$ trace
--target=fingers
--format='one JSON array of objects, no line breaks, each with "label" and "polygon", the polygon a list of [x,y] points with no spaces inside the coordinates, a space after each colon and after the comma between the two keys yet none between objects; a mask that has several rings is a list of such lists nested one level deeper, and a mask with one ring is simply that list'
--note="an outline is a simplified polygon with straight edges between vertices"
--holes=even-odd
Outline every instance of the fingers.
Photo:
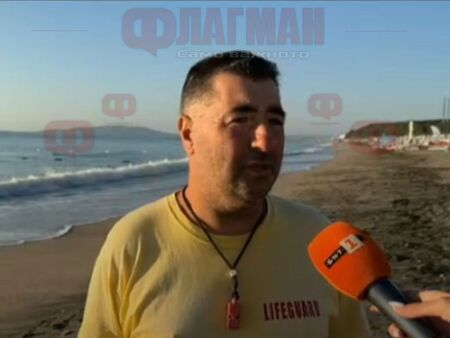
[{"label": "fingers", "polygon": [[421,301],[432,301],[437,299],[442,298],[450,297],[450,293],[445,292],[441,291],[433,290],[428,290],[424,291],[421,291],[417,293]]},{"label": "fingers", "polygon": [[374,305],[371,305],[369,308],[370,311],[376,313],[380,313],[379,309]]},{"label": "fingers", "polygon": [[[416,303],[412,303],[405,306],[400,306],[400,303],[392,302],[393,308],[400,314],[405,314],[406,317],[411,318],[427,316],[435,316],[443,318],[441,314],[449,312],[445,310],[450,309],[450,293],[434,290],[428,290],[426,291],[406,291],[405,293],[410,299],[414,299]],[[379,309],[372,304],[369,309],[371,312],[380,313]],[[449,322],[450,318],[446,318]]]},{"label": "fingers", "polygon": [[[416,299],[416,302],[405,305],[394,302],[390,303],[394,311],[406,318],[425,318],[431,326],[435,330],[445,337],[450,337],[450,293],[439,291],[421,291],[413,294],[408,292],[408,296],[411,295],[410,299]],[[388,329],[390,336],[396,338],[408,338],[396,325],[391,324]],[[379,313],[380,312],[378,308],[372,305],[370,311]]]},{"label": "fingers", "polygon": [[419,303],[413,303],[406,305],[402,307],[394,307],[394,310],[399,314],[407,318],[432,317],[436,317],[441,318],[446,321],[450,322],[450,296],[442,298],[435,298],[432,300],[426,301]]},{"label": "fingers", "polygon": [[[381,312],[375,305],[371,305],[369,308],[370,311],[376,313],[381,313]],[[404,305],[403,303],[395,302],[389,302],[389,304],[393,307],[405,306]]]},{"label": "fingers", "polygon": [[450,296],[450,294],[446,292],[442,291],[434,290],[426,290],[410,289],[412,290],[407,290],[403,291],[403,293],[407,299],[411,302],[418,302],[432,300],[439,298]]},{"label": "fingers", "polygon": [[408,338],[395,324],[391,324],[388,328],[388,332],[391,337],[396,338]]}]

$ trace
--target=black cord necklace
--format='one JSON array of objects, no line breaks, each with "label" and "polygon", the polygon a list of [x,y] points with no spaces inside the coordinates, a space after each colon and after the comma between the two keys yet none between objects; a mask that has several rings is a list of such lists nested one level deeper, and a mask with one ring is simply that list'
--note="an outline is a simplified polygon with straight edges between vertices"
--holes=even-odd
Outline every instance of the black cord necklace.
[{"label": "black cord necklace", "polygon": [[195,220],[189,219],[201,227],[208,239],[222,259],[226,264],[230,270],[230,276],[232,280],[232,293],[229,301],[227,305],[227,329],[238,329],[239,327],[240,306],[239,302],[238,281],[237,271],[236,268],[257,229],[261,224],[267,213],[267,203],[264,198],[263,210],[257,221],[253,227],[250,234],[232,265],[217,245],[210,234],[207,229],[207,224],[201,219],[197,215],[194,211],[189,201],[186,196],[187,185],[182,190],[182,197],[189,211]]}]

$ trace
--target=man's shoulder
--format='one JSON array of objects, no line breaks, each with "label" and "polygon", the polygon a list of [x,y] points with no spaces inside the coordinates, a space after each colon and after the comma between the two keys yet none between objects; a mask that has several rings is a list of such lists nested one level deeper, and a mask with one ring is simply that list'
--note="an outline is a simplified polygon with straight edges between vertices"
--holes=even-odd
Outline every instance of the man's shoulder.
[{"label": "man's shoulder", "polygon": [[168,200],[171,195],[167,195],[147,204],[141,206],[127,213],[116,222],[108,234],[108,241],[118,244],[131,244],[135,241],[144,237],[150,239],[154,237],[154,233],[162,223],[166,220],[170,213],[168,205]]},{"label": "man's shoulder", "polygon": [[309,238],[330,224],[329,218],[322,213],[319,209],[302,202],[287,199],[280,196],[270,194],[270,198],[273,208],[273,220],[277,223],[283,223],[291,231],[298,231],[302,236]]},{"label": "man's shoulder", "polygon": [[329,220],[319,209],[302,202],[285,198],[280,196],[271,194],[270,196],[271,202],[272,202],[276,213],[285,215],[290,216],[302,217],[302,219],[306,219],[313,220],[319,222],[328,224]]}]

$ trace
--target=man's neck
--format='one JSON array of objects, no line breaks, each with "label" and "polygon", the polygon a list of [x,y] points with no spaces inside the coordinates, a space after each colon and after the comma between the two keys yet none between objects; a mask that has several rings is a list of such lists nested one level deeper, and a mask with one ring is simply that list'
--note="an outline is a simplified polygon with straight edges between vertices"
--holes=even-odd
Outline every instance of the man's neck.
[{"label": "man's neck", "polygon": [[[264,199],[262,199],[250,206],[226,212],[216,210],[210,203],[208,203],[206,198],[192,190],[188,187],[185,192],[186,197],[196,216],[200,218],[207,225],[207,230],[211,233],[223,235],[237,235],[247,233],[251,231],[260,217],[264,209]],[[176,195],[179,204],[183,210],[191,219],[195,220],[186,203],[183,198],[181,190]]]}]

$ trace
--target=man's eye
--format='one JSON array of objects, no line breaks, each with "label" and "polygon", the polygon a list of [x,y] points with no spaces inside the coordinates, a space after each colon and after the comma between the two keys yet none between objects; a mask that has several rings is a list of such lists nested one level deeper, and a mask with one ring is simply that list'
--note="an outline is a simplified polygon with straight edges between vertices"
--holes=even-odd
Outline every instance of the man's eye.
[{"label": "man's eye", "polygon": [[244,123],[248,121],[248,117],[235,117],[231,119],[231,122],[234,123]]}]

